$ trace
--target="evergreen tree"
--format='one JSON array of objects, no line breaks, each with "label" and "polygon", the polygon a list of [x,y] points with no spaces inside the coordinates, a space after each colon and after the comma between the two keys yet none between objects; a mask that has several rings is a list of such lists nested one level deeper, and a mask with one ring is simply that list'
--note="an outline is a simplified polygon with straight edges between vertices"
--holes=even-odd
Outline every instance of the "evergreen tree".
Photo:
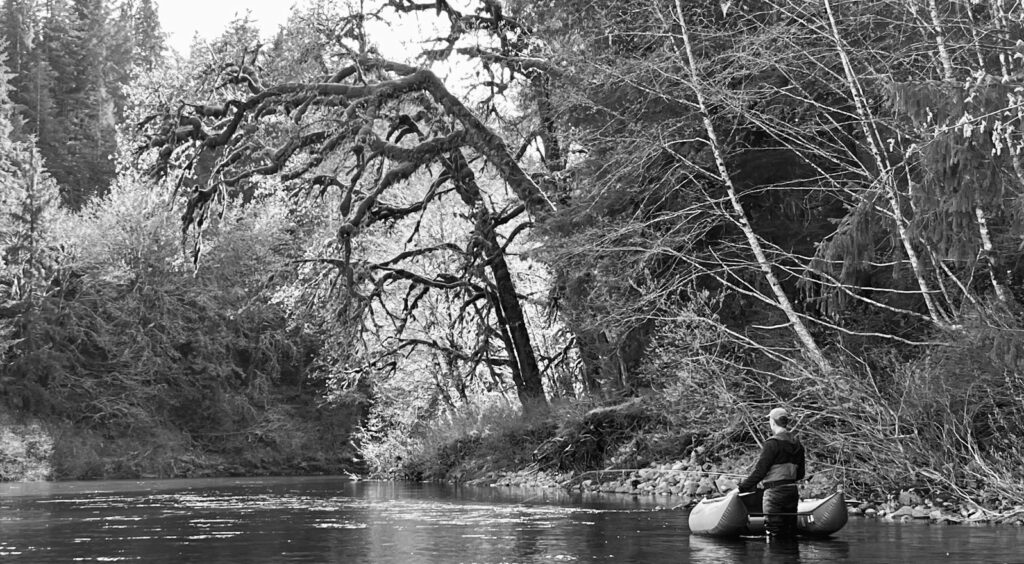
[{"label": "evergreen tree", "polygon": [[166,48],[166,42],[161,26],[158,12],[153,0],[140,0],[132,15],[132,32],[133,46],[132,61],[135,66],[145,70],[152,70],[163,58],[163,54]]},{"label": "evergreen tree", "polygon": [[115,14],[108,0],[3,0],[0,10],[0,31],[8,42],[14,73],[10,98],[16,106],[15,124],[23,122],[25,131],[37,137],[39,150],[60,185],[64,202],[76,209],[91,197],[105,192],[116,172],[113,160],[116,126],[123,120],[126,96],[125,88],[139,70],[151,70],[162,57],[164,42],[155,6],[151,0],[121,2]]},{"label": "evergreen tree", "polygon": [[[4,44],[0,40],[0,198],[6,193],[8,185],[13,182],[7,164],[8,156],[12,154],[13,144],[11,137],[13,129],[10,119],[13,108],[9,101],[8,71],[5,64]],[[11,274],[12,270],[7,263],[5,256],[0,255],[0,365],[5,364],[7,351],[17,342],[12,339],[14,325],[11,314],[7,313],[12,299],[14,284]],[[7,2],[4,7],[7,14]]]},{"label": "evergreen tree", "polygon": [[114,165],[111,159],[115,146],[116,115],[114,101],[109,91],[108,60],[112,43],[107,7],[102,0],[76,0],[70,5],[63,0],[51,0],[48,6],[44,35],[47,49],[47,60],[54,71],[55,85],[52,91],[57,115],[57,125],[54,136],[41,139],[50,170],[61,186],[64,202],[73,208],[78,208],[91,197],[104,192],[114,174]]},{"label": "evergreen tree", "polygon": [[134,54],[136,48],[133,31],[134,21],[134,1],[126,0],[120,4],[114,16],[109,23],[111,33],[110,45],[106,62],[106,66],[109,70],[109,83],[108,90],[114,104],[114,111],[118,124],[123,120],[126,100],[125,90],[135,73]]},{"label": "evergreen tree", "polygon": [[[32,351],[34,347],[33,330],[34,313],[41,297],[48,285],[48,273],[51,269],[48,250],[48,232],[57,201],[56,185],[43,173],[40,155],[28,137],[17,133],[13,124],[14,106],[9,97],[9,77],[0,49],[0,361],[0,366],[6,364],[8,359]],[[8,383],[0,378],[0,396],[9,394]],[[13,386],[20,389],[24,382],[14,381]]]},{"label": "evergreen tree", "polygon": [[35,3],[31,0],[4,0],[0,14],[3,34],[6,41],[6,50],[9,70],[16,76],[24,72],[27,62],[34,45],[36,29],[33,10]]}]

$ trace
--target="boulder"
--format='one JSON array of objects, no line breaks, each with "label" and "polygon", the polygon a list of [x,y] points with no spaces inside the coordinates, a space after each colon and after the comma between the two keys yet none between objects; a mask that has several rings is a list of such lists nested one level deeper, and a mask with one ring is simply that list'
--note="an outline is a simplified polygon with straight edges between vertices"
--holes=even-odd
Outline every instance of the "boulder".
[{"label": "boulder", "polygon": [[917,494],[911,490],[906,491],[901,491],[897,498],[901,506],[909,506],[918,505],[922,503],[922,498]]},{"label": "boulder", "polygon": [[905,516],[910,517],[914,517],[914,509],[909,506],[905,505],[895,511],[889,514],[889,517],[896,519]]},{"label": "boulder", "polygon": [[911,516],[915,519],[927,519],[931,518],[929,510],[925,508],[913,508]]},{"label": "boulder", "polygon": [[737,480],[723,475],[718,477],[715,481],[716,486],[720,492],[726,492],[736,488],[738,484]]},{"label": "boulder", "polygon": [[709,477],[705,477],[700,480],[699,485],[695,493],[698,495],[705,495],[716,492],[716,487],[713,481]]}]

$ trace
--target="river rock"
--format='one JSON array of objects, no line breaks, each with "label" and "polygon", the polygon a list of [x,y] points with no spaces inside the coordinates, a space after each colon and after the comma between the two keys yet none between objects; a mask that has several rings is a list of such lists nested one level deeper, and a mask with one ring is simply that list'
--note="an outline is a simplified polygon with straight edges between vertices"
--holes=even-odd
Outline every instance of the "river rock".
[{"label": "river rock", "polygon": [[723,475],[718,477],[715,481],[716,486],[720,492],[726,492],[736,488],[738,483],[735,479],[727,477]]},{"label": "river rock", "polygon": [[931,517],[928,509],[921,507],[922,508],[915,507],[912,511],[911,516],[915,519],[928,519]]},{"label": "river rock", "polygon": [[683,489],[687,495],[692,496],[697,495],[697,491],[700,485],[697,481],[692,480],[688,480],[683,484]]},{"label": "river rock", "polygon": [[913,517],[915,511],[910,506],[904,505],[895,511],[889,514],[889,518],[897,519],[904,516]]},{"label": "river rock", "polygon": [[922,503],[922,499],[919,495],[912,491],[901,491],[897,498],[901,506],[911,506],[918,505]]},{"label": "river rock", "polygon": [[687,464],[684,462],[680,461],[675,463],[671,466],[671,470],[674,471],[679,471],[683,470],[687,468]]},{"label": "river rock", "polygon": [[869,507],[864,510],[864,515],[868,517],[874,517],[877,515],[878,511],[874,508]]},{"label": "river rock", "polygon": [[698,495],[706,495],[712,493],[716,491],[716,487],[712,481],[709,477],[705,477],[700,480],[699,485],[695,493]]}]

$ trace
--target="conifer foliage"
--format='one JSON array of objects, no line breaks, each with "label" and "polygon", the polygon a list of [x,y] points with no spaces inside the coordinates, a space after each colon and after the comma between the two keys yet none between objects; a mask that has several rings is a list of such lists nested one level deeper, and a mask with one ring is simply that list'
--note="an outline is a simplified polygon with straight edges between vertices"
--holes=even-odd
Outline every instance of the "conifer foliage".
[{"label": "conifer foliage", "polygon": [[[18,354],[33,347],[33,337],[37,329],[35,324],[38,305],[49,291],[49,276],[53,271],[51,244],[51,230],[58,203],[55,183],[43,172],[42,160],[31,139],[15,129],[14,122],[16,115],[8,94],[7,73],[0,53],[0,365],[7,365]],[[22,386],[24,379],[17,381],[0,381],[0,392],[8,393],[7,385]],[[4,338],[17,337],[17,343]]]},{"label": "conifer foliage", "polygon": [[0,10],[0,28],[7,45],[12,87],[11,97],[17,108],[17,120],[24,122],[24,132],[34,135],[47,168],[59,184],[62,202],[73,208],[81,207],[89,198],[105,193],[114,177],[115,169],[116,129],[125,108],[125,87],[137,71],[151,69],[163,56],[164,46],[157,12],[152,0],[113,3],[108,0],[4,0]]}]

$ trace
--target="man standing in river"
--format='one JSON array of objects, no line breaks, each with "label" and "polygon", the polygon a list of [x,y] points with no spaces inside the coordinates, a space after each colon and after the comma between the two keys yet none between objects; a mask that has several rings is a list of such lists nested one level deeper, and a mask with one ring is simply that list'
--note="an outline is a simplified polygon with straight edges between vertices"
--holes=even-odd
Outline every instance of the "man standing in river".
[{"label": "man standing in river", "polygon": [[782,406],[771,410],[768,417],[773,436],[764,442],[759,458],[749,476],[740,483],[738,487],[741,492],[753,491],[759,482],[763,482],[764,491],[763,502],[763,511],[765,515],[765,527],[770,540],[778,538],[793,538],[797,534],[798,489],[796,482],[804,478],[805,468],[804,448],[790,431],[791,421],[788,413]]}]

